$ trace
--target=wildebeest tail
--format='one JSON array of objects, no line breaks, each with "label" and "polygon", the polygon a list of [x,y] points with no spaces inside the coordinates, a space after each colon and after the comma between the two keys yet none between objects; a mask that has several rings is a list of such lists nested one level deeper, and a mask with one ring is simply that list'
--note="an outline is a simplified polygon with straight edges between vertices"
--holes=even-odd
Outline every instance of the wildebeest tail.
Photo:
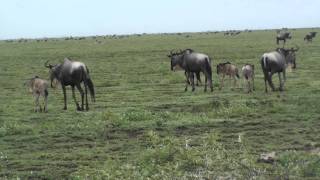
[{"label": "wildebeest tail", "polygon": [[212,70],[210,62],[212,61],[210,59],[209,56],[206,62],[206,69],[212,81]]},{"label": "wildebeest tail", "polygon": [[85,83],[89,89],[90,94],[92,102],[95,102],[95,94],[94,85],[90,77],[89,72],[89,70],[86,66],[85,69],[86,67],[85,79]]},{"label": "wildebeest tail", "polygon": [[89,89],[91,98],[92,101],[95,102],[95,95],[94,86],[92,81],[89,77],[89,79],[86,79],[86,83]]}]

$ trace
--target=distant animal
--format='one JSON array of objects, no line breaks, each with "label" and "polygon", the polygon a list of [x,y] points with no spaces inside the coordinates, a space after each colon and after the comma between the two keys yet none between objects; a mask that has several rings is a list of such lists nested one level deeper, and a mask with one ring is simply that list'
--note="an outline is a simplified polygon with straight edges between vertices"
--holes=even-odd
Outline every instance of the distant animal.
[{"label": "distant animal", "polygon": [[285,45],[287,39],[291,39],[292,37],[290,32],[281,32],[277,34],[276,41],[279,46],[279,41],[283,41],[285,43],[282,45]]},{"label": "distant animal", "polygon": [[242,68],[242,75],[244,79],[245,83],[243,84],[248,87],[243,89],[247,89],[248,94],[249,93],[253,91],[255,91],[254,82],[255,73],[254,72],[254,65],[252,64],[245,64]]},{"label": "distant animal", "polygon": [[[41,111],[39,112],[45,111],[43,112],[48,112],[47,106],[48,96],[48,83],[47,81],[40,78],[38,77],[40,76],[35,76],[26,82],[25,84],[28,88],[29,90],[32,94],[34,98],[35,102],[35,106],[34,111],[37,112]],[[40,104],[39,101],[40,96],[42,96],[44,101],[44,108],[43,110]]]},{"label": "distant animal", "polygon": [[312,42],[313,38],[316,36],[317,32],[311,32],[309,33],[304,37],[304,41],[311,42]]},{"label": "distant animal", "polygon": [[[48,60],[45,64],[45,67],[50,69],[50,73],[51,87],[53,87],[52,82],[56,79],[61,84],[64,96],[64,108],[62,109],[66,110],[67,109],[67,105],[66,100],[67,102],[66,93],[66,86],[71,86],[73,98],[77,107],[77,110],[80,111],[84,110],[84,97],[85,95],[86,110],[89,110],[87,94],[87,89],[89,89],[91,97],[91,99],[94,103],[95,99],[95,95],[94,86],[89,74],[89,70],[85,64],[81,62],[75,61],[70,60],[69,58],[65,58],[63,63],[54,65],[48,64]],[[81,95],[81,108],[79,105],[76,99],[75,93],[74,91],[74,87],[76,87],[79,91]],[[83,82],[85,90],[85,92],[84,93],[81,84]]]},{"label": "distant animal", "polygon": [[238,69],[235,65],[231,64],[228,60],[227,62],[218,64],[217,67],[217,74],[223,77],[220,78],[220,83],[219,90],[221,90],[223,86],[224,82],[224,79],[226,75],[230,77],[230,81],[232,77],[234,81],[234,88],[236,85],[237,79],[241,78],[240,77],[239,74]]},{"label": "distant animal", "polygon": [[178,53],[172,53],[172,50],[168,56],[171,60],[171,70],[173,71],[176,66],[179,66],[186,71],[186,84],[185,91],[187,91],[189,85],[188,81],[190,82],[191,80],[192,91],[196,90],[195,89],[194,84],[194,73],[198,73],[202,72],[205,76],[205,85],[204,90],[206,93],[207,89],[207,85],[209,85],[211,89],[211,91],[213,91],[212,78],[212,71],[210,63],[211,61],[208,55],[200,53],[185,51]]},{"label": "distant animal", "polygon": [[[277,48],[276,50],[271,52],[265,53],[262,56],[260,60],[263,73],[264,73],[265,91],[266,92],[268,92],[267,83],[267,81],[270,87],[271,87],[272,91],[276,91],[274,85],[272,81],[272,76],[274,73],[278,73],[280,85],[279,90],[283,92],[284,86],[284,84],[286,80],[286,60],[290,52],[290,50],[283,48]],[[283,80],[281,77],[281,72],[283,75]]]}]

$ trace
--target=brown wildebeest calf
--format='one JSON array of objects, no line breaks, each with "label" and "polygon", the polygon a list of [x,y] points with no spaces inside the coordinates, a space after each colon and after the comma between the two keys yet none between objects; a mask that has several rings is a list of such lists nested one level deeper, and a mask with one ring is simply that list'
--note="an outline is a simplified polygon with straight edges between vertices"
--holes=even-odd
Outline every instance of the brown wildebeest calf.
[{"label": "brown wildebeest calf", "polygon": [[45,80],[41,79],[37,76],[35,76],[35,77],[31,79],[25,83],[29,89],[29,90],[32,94],[35,99],[35,107],[34,111],[37,112],[39,111],[42,112],[42,109],[40,104],[39,101],[40,96],[42,96],[44,99],[44,107],[43,111],[46,112],[48,111],[47,107],[48,91],[48,82]]},{"label": "brown wildebeest calf", "polygon": [[242,68],[242,73],[244,80],[244,89],[247,89],[248,94],[249,93],[253,91],[255,91],[254,82],[254,75],[255,77],[254,69],[254,65],[250,64],[245,64]]},{"label": "brown wildebeest calf", "polygon": [[227,63],[221,63],[217,65],[217,74],[223,77],[221,78],[220,82],[220,85],[219,90],[221,90],[223,86],[225,76],[228,75],[230,77],[230,81],[232,77],[234,80],[234,88],[236,85],[237,79],[239,79],[239,75],[238,68],[234,65],[229,62],[225,62]]}]

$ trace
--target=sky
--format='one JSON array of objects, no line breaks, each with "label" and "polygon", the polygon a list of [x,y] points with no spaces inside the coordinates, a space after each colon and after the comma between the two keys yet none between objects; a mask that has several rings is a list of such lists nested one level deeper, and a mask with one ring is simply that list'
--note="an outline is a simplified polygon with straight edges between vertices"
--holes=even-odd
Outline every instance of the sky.
[{"label": "sky", "polygon": [[0,39],[25,38],[59,37],[70,36],[82,36],[116,34],[152,33],[175,32],[193,32],[223,30],[238,29],[272,29],[286,27],[291,28],[314,27],[320,27],[320,0],[1,0],[0,5]]}]

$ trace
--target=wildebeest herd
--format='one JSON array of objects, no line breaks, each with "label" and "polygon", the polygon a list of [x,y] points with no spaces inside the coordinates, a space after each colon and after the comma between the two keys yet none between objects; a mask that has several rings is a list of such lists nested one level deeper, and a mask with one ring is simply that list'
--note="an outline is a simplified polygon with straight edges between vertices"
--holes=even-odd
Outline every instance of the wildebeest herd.
[{"label": "wildebeest herd", "polygon": [[[62,87],[64,98],[64,110],[67,110],[67,105],[66,86],[71,86],[72,91],[72,95],[78,111],[89,110],[88,98],[87,95],[89,90],[92,102],[95,102],[95,92],[93,83],[89,74],[89,69],[84,63],[65,58],[63,63],[53,65],[46,62],[45,67],[49,69],[49,74],[51,87],[53,87],[54,82],[58,82]],[[197,81],[196,86],[201,84],[200,72],[205,76],[204,91],[207,92],[207,86],[209,86],[212,93],[213,89],[213,84],[212,65],[213,61],[207,54],[196,52],[192,49],[184,49],[186,50],[172,51],[167,55],[170,59],[171,63],[171,70],[174,71],[178,69],[184,70],[186,80],[185,91],[187,91],[190,84],[193,92],[195,89],[194,76],[196,76]],[[273,51],[264,53],[260,59],[261,68],[264,76],[265,88],[265,92],[268,92],[268,84],[273,91],[277,90],[272,81],[273,74],[278,73],[280,85],[279,88],[280,92],[284,90],[284,84],[286,80],[286,68],[289,67],[296,68],[296,53],[300,48],[284,48],[287,39],[291,39],[292,37],[290,32],[278,32],[276,39],[276,43],[279,44],[279,41],[284,41],[283,48],[277,48]],[[255,90],[254,84],[255,72],[255,67],[253,64],[245,63],[241,69],[241,73],[239,71],[236,65],[231,63],[230,60],[225,60],[225,62],[217,64],[216,68],[218,77],[220,77],[219,90],[223,88],[225,75],[234,80],[233,88],[236,88],[237,82],[240,78],[240,75],[242,73],[244,90],[249,93]],[[48,86],[48,82],[36,75],[25,83],[34,97],[35,101],[35,112],[42,111],[47,112]],[[317,32],[310,32],[303,39],[311,43]],[[81,94],[81,107],[76,99],[75,90],[75,86]],[[42,96],[44,100],[44,108],[42,109],[38,99]],[[81,85],[83,83],[84,91]]]}]

